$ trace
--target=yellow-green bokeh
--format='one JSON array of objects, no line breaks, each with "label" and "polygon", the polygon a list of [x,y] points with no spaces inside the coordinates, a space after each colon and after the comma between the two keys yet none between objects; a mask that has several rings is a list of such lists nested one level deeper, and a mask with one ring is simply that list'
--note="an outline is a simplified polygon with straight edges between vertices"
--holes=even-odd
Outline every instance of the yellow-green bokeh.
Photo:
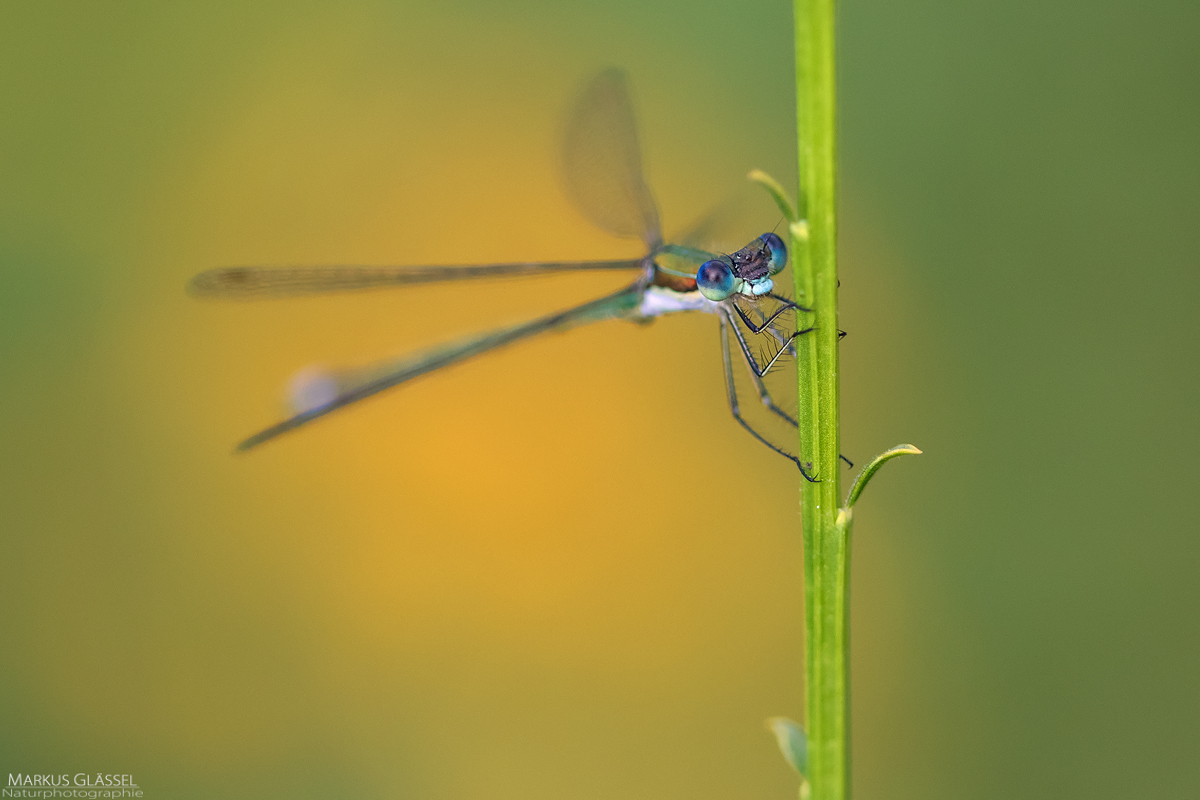
[{"label": "yellow-green bokeh", "polygon": [[[734,425],[724,403],[714,320],[696,315],[638,326],[609,322],[533,341],[382,396],[240,458],[231,445],[279,417],[283,385],[307,364],[362,364],[571,304],[621,285],[617,275],[252,303],[200,303],[182,291],[192,273],[223,264],[454,263],[636,256],[638,246],[597,232],[563,199],[555,156],[563,112],[584,78],[612,63],[632,73],[649,171],[668,229],[678,229],[737,189],[748,168],[794,174],[789,6],[784,3],[463,3],[11,4],[0,11],[0,356],[0,560],[0,780],[11,772],[131,772],[151,797],[792,798],[796,786],[761,721],[803,712],[798,475]],[[1194,21],[1063,2],[1033,31],[1010,13],[927,3],[907,14],[879,2],[842,9],[844,448],[856,460],[908,439],[928,454],[884,469],[859,507],[854,573],[855,779],[859,797],[1073,797],[1127,784],[1159,797],[1187,784],[1199,694],[1185,664],[1194,664],[1197,547],[1189,517],[1153,506],[1171,486],[1195,421],[1169,422],[1195,399],[1195,362],[1152,345],[1194,346],[1194,256],[1178,241],[1198,160],[1184,147],[1197,115],[1176,103],[1197,80],[1180,41]],[[1151,124],[1148,132],[1102,111],[1113,94]],[[1106,772],[1121,758],[1151,772],[1136,782]],[[1147,140],[1141,160],[1107,158]],[[760,228],[778,222],[759,197]]]}]

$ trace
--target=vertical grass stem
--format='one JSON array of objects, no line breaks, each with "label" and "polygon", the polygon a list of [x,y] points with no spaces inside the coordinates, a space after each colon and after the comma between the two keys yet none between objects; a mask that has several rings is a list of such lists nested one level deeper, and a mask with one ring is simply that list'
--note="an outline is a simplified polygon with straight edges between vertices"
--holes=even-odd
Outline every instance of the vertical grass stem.
[{"label": "vertical grass stem", "polygon": [[800,451],[820,483],[801,482],[806,612],[806,692],[809,781],[813,800],[844,800],[849,796],[848,621],[849,540],[847,519],[840,514],[838,323],[836,245],[835,52],[833,0],[794,0],[799,167],[798,216],[805,222],[790,227],[797,298],[815,309],[815,331],[798,339]]}]

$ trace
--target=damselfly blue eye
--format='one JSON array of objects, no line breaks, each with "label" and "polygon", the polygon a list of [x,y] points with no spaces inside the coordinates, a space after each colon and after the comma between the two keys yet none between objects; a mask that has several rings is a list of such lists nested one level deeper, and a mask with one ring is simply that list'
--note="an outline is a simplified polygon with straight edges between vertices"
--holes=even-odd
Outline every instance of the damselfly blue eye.
[{"label": "damselfly blue eye", "polygon": [[733,293],[734,285],[734,276],[730,265],[720,260],[710,260],[701,265],[696,276],[697,287],[703,296],[711,301],[718,302],[727,298]]},{"label": "damselfly blue eye", "polygon": [[774,275],[782,271],[787,266],[787,250],[781,238],[772,232],[763,235],[762,239],[770,254],[769,267],[770,274]]}]

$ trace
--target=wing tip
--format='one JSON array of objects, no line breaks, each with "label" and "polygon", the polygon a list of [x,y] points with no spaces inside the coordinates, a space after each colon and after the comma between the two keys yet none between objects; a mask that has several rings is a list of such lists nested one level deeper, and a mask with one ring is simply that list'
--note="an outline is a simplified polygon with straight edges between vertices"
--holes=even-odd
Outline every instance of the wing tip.
[{"label": "wing tip", "polygon": [[260,280],[256,279],[255,269],[250,267],[221,267],[204,271],[192,277],[185,286],[188,295],[199,298],[228,297],[247,296],[263,288]]}]

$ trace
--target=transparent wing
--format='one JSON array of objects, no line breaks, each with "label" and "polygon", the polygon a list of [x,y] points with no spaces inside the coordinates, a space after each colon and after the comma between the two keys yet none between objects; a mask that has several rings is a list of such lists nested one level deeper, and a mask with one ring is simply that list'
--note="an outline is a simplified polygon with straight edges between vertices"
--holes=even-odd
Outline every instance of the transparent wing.
[{"label": "transparent wing", "polygon": [[640,237],[650,249],[662,243],[658,211],[644,179],[636,122],[624,72],[617,69],[609,69],[597,76],[587,85],[569,118],[564,137],[564,165],[566,185],[570,197],[593,223],[617,236]]},{"label": "transparent wing", "polygon": [[786,239],[785,225],[776,207],[761,187],[746,182],[733,185],[723,198],[702,216],[695,219],[682,232],[672,234],[670,241],[682,245],[724,253],[733,252],[767,230],[772,230]]},{"label": "transparent wing", "polygon": [[703,216],[696,219],[685,229],[677,235],[673,235],[671,241],[683,246],[711,251],[724,252],[734,249],[728,243],[733,238],[729,232],[731,221],[736,219],[741,210],[732,199],[728,199],[713,207]]},{"label": "transparent wing", "polygon": [[449,281],[504,277],[515,277],[553,273],[595,270],[633,270],[643,266],[640,260],[528,263],[481,265],[389,267],[343,266],[304,267],[266,267],[250,266],[219,268],[199,273],[189,283],[189,293],[201,297],[240,298],[275,297],[370,289]]},{"label": "transparent wing", "polygon": [[246,439],[237,446],[237,451],[246,451],[332,412],[412,379],[542,332],[625,315],[637,306],[643,291],[639,283],[614,294],[519,325],[483,334],[397,362],[353,372],[309,374],[293,386],[293,404],[296,414]]}]

